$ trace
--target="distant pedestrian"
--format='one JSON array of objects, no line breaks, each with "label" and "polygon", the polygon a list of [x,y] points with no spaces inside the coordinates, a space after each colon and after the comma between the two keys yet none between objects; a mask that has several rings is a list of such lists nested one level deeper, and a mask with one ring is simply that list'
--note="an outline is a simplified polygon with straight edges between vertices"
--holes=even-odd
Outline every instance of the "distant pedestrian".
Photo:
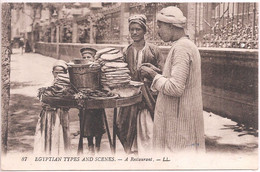
[{"label": "distant pedestrian", "polygon": [[22,38],[20,38],[19,42],[20,54],[23,55],[24,47],[24,39]]},{"label": "distant pedestrian", "polygon": [[32,51],[31,47],[29,43],[28,39],[26,39],[25,44],[25,52],[27,53]]},{"label": "distant pedestrian", "polygon": [[13,53],[14,40],[12,38],[10,45],[10,51],[12,55]]}]

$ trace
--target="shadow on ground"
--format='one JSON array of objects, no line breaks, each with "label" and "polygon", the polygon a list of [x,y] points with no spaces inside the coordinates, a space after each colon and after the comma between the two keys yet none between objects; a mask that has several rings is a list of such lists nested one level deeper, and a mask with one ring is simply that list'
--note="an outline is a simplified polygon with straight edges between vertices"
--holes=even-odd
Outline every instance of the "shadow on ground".
[{"label": "shadow on ground", "polygon": [[[36,98],[26,96],[17,94],[13,94],[15,95],[11,95],[10,108],[9,114],[9,118],[8,149],[9,152],[33,152],[33,144],[34,138],[35,128],[41,109],[41,105],[40,101]],[[257,147],[257,145],[247,146],[243,146],[224,144],[220,144],[216,141],[220,138],[210,138],[206,137],[206,148],[207,152],[239,153],[248,152],[254,151]],[[78,116],[77,111],[72,111],[72,114],[70,111],[70,121],[74,123],[78,121]],[[112,109],[107,112],[108,119],[108,123],[112,124],[112,114],[113,112]],[[107,139],[107,135],[105,134],[103,139],[105,140]],[[110,125],[110,133],[112,130],[112,126]],[[74,133],[70,133],[73,135]],[[76,149],[76,144],[75,147]]]},{"label": "shadow on ground", "polygon": [[31,151],[33,150],[33,137],[35,130],[36,122],[37,124],[38,115],[41,109],[41,105],[37,98],[27,97],[28,96],[13,94],[15,95],[11,95],[10,100],[10,106],[8,124],[9,128],[8,137],[8,151],[22,152]]},{"label": "shadow on ground", "polygon": [[255,151],[258,147],[259,146],[255,144],[251,145],[240,145],[224,144],[220,144],[216,141],[220,138],[212,138],[206,137],[206,151],[209,153],[215,152],[222,153],[248,153],[255,152]]},{"label": "shadow on ground", "polygon": [[[11,94],[10,101],[10,106],[8,124],[8,152],[15,152],[13,153],[22,152],[32,152],[33,150],[33,145],[34,139],[35,129],[39,116],[41,109],[41,102],[35,96],[35,98],[18,94]],[[77,111],[72,111],[73,114],[70,115],[70,120],[71,122],[76,121],[78,121],[78,118]]]},{"label": "shadow on ground", "polygon": [[32,82],[21,82],[23,83],[19,82],[11,82],[10,87],[12,89],[17,89],[29,86],[36,86],[40,84],[32,84]]}]

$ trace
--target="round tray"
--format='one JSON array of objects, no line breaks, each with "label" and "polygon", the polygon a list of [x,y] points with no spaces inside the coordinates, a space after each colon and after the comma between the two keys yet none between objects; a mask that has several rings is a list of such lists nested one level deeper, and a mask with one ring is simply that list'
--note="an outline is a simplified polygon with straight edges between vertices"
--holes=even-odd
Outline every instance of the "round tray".
[{"label": "round tray", "polygon": [[[132,97],[119,98],[107,99],[103,99],[99,100],[95,99],[86,99],[85,102],[84,107],[87,109],[96,109],[109,108],[113,108],[129,106],[136,104],[142,101],[142,95],[140,92],[140,94],[132,96]],[[78,106],[76,99],[73,98],[75,97],[52,97],[42,96],[42,102],[43,102],[52,106],[57,107],[61,107],[78,108],[82,108]]]},{"label": "round tray", "polygon": [[119,95],[113,95],[115,96],[107,97],[101,97],[89,96],[90,99],[99,100],[105,100],[114,99],[119,97]]},{"label": "round tray", "polygon": [[78,107],[78,105],[75,99],[73,98],[75,97],[70,96],[72,97],[52,97],[44,96],[43,94],[42,98],[42,102],[43,102],[52,106],[57,107],[68,107],[72,108],[74,107]]}]

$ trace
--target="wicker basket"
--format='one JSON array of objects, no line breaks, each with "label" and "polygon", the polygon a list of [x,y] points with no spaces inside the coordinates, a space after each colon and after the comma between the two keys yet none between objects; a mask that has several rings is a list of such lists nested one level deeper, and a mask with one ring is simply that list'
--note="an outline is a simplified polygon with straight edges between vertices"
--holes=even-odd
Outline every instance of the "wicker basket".
[{"label": "wicker basket", "polygon": [[89,89],[94,89],[92,90],[100,89],[101,68],[100,65],[93,65],[79,64],[76,64],[68,66],[69,75],[70,77],[70,81],[73,86],[79,90],[88,88]]}]

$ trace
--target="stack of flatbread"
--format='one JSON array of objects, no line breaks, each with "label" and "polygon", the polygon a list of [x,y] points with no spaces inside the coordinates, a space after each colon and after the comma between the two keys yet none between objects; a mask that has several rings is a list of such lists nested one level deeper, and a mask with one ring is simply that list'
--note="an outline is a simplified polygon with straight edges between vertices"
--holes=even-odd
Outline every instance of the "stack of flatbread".
[{"label": "stack of flatbread", "polygon": [[102,66],[101,69],[102,73],[101,74],[101,83],[103,86],[114,87],[119,87],[123,85],[125,85],[129,83],[131,79],[130,74],[129,76],[130,71],[127,67],[127,63],[124,63],[123,60],[123,55],[119,50],[112,48],[105,48],[107,49],[103,49],[97,52],[96,56],[98,59],[98,60]]},{"label": "stack of flatbread", "polygon": [[69,75],[67,74],[58,74],[54,81],[54,86],[58,88],[62,89],[66,87],[69,87],[70,86],[70,82]]},{"label": "stack of flatbread", "polygon": [[38,96],[41,100],[41,96],[43,95],[47,97],[57,97],[72,96],[76,93],[75,92],[71,87],[69,78],[68,74],[58,74],[54,81],[53,86],[48,87],[44,88],[40,88],[38,94]]}]

